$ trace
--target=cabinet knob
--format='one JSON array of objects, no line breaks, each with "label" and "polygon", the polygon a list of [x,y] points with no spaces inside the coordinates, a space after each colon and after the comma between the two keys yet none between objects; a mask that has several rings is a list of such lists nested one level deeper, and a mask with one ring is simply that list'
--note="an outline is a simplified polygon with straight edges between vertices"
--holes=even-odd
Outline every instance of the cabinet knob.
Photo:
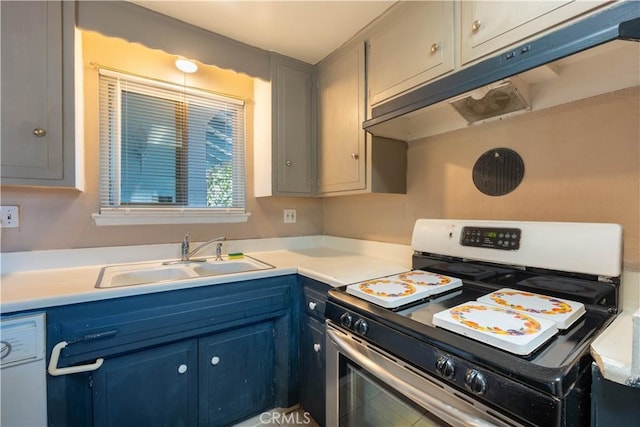
[{"label": "cabinet knob", "polygon": [[220,358],[216,356],[215,356],[213,357],[212,357],[211,361],[211,365],[215,366],[216,365],[220,362]]},{"label": "cabinet knob", "polygon": [[359,158],[359,154],[357,153],[353,153],[352,152],[351,157],[354,160],[358,160]]},{"label": "cabinet knob", "polygon": [[473,32],[477,32],[480,28],[481,26],[481,22],[478,20],[474,20],[472,24],[472,30]]},{"label": "cabinet knob", "polygon": [[292,166],[292,162],[290,160],[286,160],[285,165],[289,167]]},{"label": "cabinet knob", "polygon": [[188,368],[187,365],[183,364],[181,364],[178,368],[178,372],[179,374],[183,374],[187,372]]},{"label": "cabinet knob", "polygon": [[45,130],[41,128],[36,128],[34,129],[33,130],[33,134],[37,137],[43,137],[47,134],[46,130]]},{"label": "cabinet knob", "polygon": [[308,303],[308,306],[310,310],[315,310],[315,309],[317,305],[315,302],[312,301]]},{"label": "cabinet knob", "polygon": [[313,346],[313,348],[315,352],[319,352],[321,349],[321,345],[317,343],[316,342]]},{"label": "cabinet knob", "polygon": [[430,49],[431,53],[436,53],[439,48],[440,47],[438,43],[434,43],[432,44]]}]

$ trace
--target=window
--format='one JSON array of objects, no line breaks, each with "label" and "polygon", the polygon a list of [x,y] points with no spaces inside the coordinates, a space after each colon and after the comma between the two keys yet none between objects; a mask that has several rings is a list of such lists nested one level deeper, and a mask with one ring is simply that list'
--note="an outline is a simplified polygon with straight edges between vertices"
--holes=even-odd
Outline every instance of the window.
[{"label": "window", "polygon": [[99,78],[100,120],[100,215],[94,215],[97,223],[128,223],[232,222],[245,221],[244,130],[244,103],[239,100],[101,69]]}]

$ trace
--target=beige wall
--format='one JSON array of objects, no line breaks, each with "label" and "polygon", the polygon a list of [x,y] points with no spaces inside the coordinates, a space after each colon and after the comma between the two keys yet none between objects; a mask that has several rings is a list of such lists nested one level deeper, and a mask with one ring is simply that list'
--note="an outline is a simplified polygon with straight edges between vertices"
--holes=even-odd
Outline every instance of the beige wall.
[{"label": "beige wall", "polygon": [[[416,218],[462,218],[524,220],[613,222],[624,225],[625,264],[637,268],[640,264],[640,95],[638,88],[603,96],[412,142],[409,147],[408,195],[371,195],[325,198],[267,198],[253,198],[253,151],[252,106],[249,102],[247,118],[247,208],[252,215],[247,223],[235,224],[97,227],[89,216],[98,210],[97,179],[97,70],[90,62],[182,83],[182,75],[173,68],[173,56],[88,32],[84,36],[85,59],[85,191],[42,189],[2,188],[2,205],[20,205],[20,229],[2,229],[2,252],[30,250],[179,242],[188,230],[195,241],[223,234],[232,239],[323,234],[408,244]],[[485,196],[474,188],[470,172],[478,156],[494,147],[508,147],[518,152],[525,161],[525,179],[515,191],[502,197]],[[206,79],[186,83],[228,93],[230,86],[244,97],[251,98],[251,81],[232,72],[211,69],[202,74]],[[282,212],[284,208],[297,208],[297,224],[283,224]],[[224,81],[224,87],[215,86],[217,81]],[[144,70],[137,64],[147,64]]]},{"label": "beige wall", "polygon": [[[213,67],[201,67],[197,73],[187,77],[186,85],[237,96],[248,100],[246,112],[246,158],[247,210],[251,215],[247,223],[234,224],[138,226],[121,226],[97,227],[91,218],[92,213],[98,212],[98,126],[97,67],[91,63],[179,84],[184,84],[184,75],[173,66],[175,56],[118,39],[104,37],[96,33],[83,32],[85,127],[84,140],[85,188],[83,192],[72,190],[2,187],[1,201],[2,205],[20,205],[20,229],[2,229],[2,252],[50,249],[180,242],[186,232],[190,232],[192,241],[205,240],[222,234],[231,239],[321,234],[323,223],[322,200],[310,198],[265,198],[257,199],[253,197],[253,104],[253,80],[243,75]],[[297,209],[297,224],[283,224],[283,208]]]},{"label": "beige wall", "polygon": [[[408,244],[416,218],[457,218],[621,223],[624,229],[624,256],[627,267],[638,268],[640,262],[640,91],[634,88],[504,120],[411,142],[408,151],[408,191],[406,196],[374,195],[325,199],[324,228],[325,234]],[[525,179],[512,193],[499,197],[486,196],[476,189],[472,181],[472,168],[477,158],[486,151],[498,147],[511,148],[521,155],[525,164]]]}]

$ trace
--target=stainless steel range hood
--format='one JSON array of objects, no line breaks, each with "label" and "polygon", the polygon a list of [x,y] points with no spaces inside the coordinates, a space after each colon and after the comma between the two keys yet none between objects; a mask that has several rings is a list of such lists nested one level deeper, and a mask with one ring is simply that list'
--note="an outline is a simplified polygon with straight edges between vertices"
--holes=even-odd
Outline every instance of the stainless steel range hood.
[{"label": "stainless steel range hood", "polygon": [[605,93],[640,85],[640,33],[640,3],[626,0],[573,24],[441,78],[376,106],[371,111],[371,118],[363,122],[363,128],[373,135],[408,141],[457,129],[470,125],[500,119],[531,110],[537,110]]}]

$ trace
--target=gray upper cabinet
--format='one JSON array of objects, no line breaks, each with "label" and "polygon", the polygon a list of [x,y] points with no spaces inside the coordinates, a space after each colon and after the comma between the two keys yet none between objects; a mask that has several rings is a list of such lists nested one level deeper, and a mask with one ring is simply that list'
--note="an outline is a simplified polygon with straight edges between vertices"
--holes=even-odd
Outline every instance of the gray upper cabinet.
[{"label": "gray upper cabinet", "polygon": [[327,196],[368,193],[406,193],[406,151],[407,147],[405,142],[368,136],[362,128],[366,107],[365,43],[357,41],[336,53],[320,64],[318,70],[318,190],[320,195]]},{"label": "gray upper cabinet", "polygon": [[454,3],[450,1],[435,1],[423,2],[402,2],[376,24],[369,37],[368,63],[367,68],[369,99],[370,105],[374,105],[435,78],[454,69]]},{"label": "gray upper cabinet", "polygon": [[549,2],[537,1],[512,2],[508,1],[480,1],[475,0],[460,2],[461,12],[460,39],[461,51],[461,63],[465,64],[487,55],[572,19],[601,6],[608,2],[602,1],[585,1],[565,0]]},{"label": "gray upper cabinet", "polygon": [[343,50],[319,65],[318,73],[318,110],[319,114],[318,133],[318,189],[320,193],[327,193],[354,190],[363,190],[366,184],[365,177],[365,133],[361,126],[365,116],[365,45],[357,43],[350,48]]},{"label": "gray upper cabinet", "polygon": [[[314,66],[273,53],[271,57],[272,78],[270,92],[267,96],[271,96],[271,122],[271,133],[259,125],[256,129],[255,180],[256,196],[310,196],[315,194],[315,92],[313,88]],[[270,113],[258,112],[263,118]],[[259,135],[262,131],[266,135]]]},{"label": "gray upper cabinet", "polygon": [[1,1],[1,99],[2,103],[1,124],[1,160],[2,184],[15,185],[54,186],[73,187],[75,183],[75,122],[74,99],[74,62],[75,2],[45,1],[34,2]]}]

